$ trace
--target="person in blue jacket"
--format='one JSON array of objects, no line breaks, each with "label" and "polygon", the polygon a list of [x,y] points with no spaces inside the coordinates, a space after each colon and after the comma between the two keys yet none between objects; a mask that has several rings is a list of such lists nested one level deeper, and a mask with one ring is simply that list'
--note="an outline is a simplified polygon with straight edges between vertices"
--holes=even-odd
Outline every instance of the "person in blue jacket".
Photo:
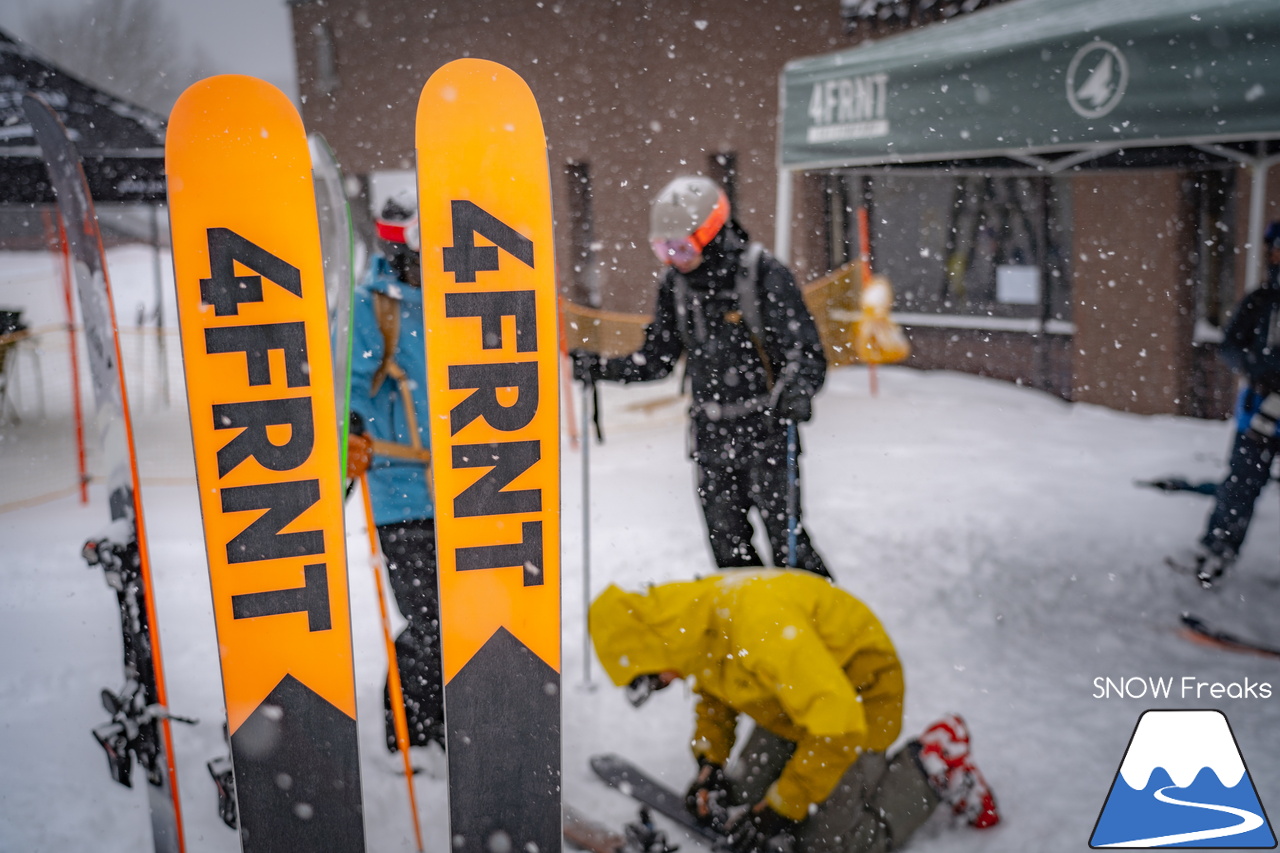
[{"label": "person in blue jacket", "polygon": [[[407,192],[388,199],[376,221],[380,254],[373,257],[370,272],[357,290],[353,314],[353,349],[348,477],[354,478],[366,471],[376,527],[395,600],[407,623],[395,643],[408,723],[411,752],[417,764],[437,763],[444,745],[443,702],[434,512],[430,483],[425,351],[416,198]],[[386,740],[389,751],[397,751],[388,689],[385,695]],[[413,747],[428,747],[426,756]]]},{"label": "person in blue jacket", "polygon": [[1236,433],[1227,475],[1217,489],[1215,503],[1200,541],[1193,547],[1166,560],[1172,568],[1194,575],[1206,589],[1218,582],[1236,561],[1249,527],[1256,500],[1271,476],[1272,465],[1280,446],[1277,426],[1280,421],[1280,221],[1270,223],[1264,237],[1268,255],[1268,269],[1265,284],[1245,296],[1225,332],[1219,355],[1244,378],[1235,410]]}]

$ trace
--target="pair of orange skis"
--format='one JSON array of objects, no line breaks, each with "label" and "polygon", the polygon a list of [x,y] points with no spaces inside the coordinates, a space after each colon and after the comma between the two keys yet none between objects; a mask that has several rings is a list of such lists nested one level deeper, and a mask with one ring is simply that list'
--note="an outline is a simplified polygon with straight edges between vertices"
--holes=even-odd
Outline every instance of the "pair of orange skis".
[{"label": "pair of orange skis", "polygon": [[[364,850],[339,445],[324,280],[310,157],[301,120],[283,93],[254,78],[223,75],[194,85],[180,98],[171,115],[166,150],[173,256],[192,431],[222,672],[242,845],[246,853],[283,850]],[[438,70],[421,93],[417,123],[418,184],[449,768],[451,836],[455,850],[560,849],[560,697],[558,360],[548,166],[541,118],[525,82],[500,64],[462,59]]]}]

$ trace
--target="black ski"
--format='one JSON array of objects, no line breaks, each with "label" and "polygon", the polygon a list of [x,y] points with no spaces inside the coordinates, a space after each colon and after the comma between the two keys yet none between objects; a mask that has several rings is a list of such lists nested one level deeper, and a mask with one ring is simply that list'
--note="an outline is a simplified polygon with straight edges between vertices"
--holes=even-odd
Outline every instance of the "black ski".
[{"label": "black ski", "polygon": [[677,823],[692,834],[713,844],[721,845],[725,843],[724,836],[698,821],[684,806],[684,797],[647,773],[628,760],[615,754],[604,754],[591,757],[590,762],[592,770],[606,783]]},{"label": "black ski", "polygon": [[1189,613],[1181,614],[1182,632],[1188,639],[1201,644],[1236,652],[1248,653],[1271,658],[1280,658],[1280,646],[1253,640],[1227,630],[1216,628],[1200,618]]},{"label": "black ski", "polygon": [[84,545],[83,555],[90,566],[99,566],[116,594],[121,620],[125,682],[118,691],[102,690],[101,701],[112,718],[92,731],[106,753],[112,779],[127,787],[133,787],[133,760],[141,767],[148,794],[154,846],[157,853],[180,853],[185,849],[169,720],[195,722],[171,716],[168,711],[131,423],[114,310],[96,215],[80,157],[53,109],[37,95],[25,94],[22,106],[43,154],[67,237],[83,321],[95,398],[95,422],[102,447],[110,525]]}]

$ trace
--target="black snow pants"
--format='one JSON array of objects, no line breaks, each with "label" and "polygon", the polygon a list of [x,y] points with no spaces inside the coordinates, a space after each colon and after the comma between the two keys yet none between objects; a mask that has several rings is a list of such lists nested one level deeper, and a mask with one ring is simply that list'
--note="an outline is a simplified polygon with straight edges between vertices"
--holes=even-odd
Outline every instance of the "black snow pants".
[{"label": "black snow pants", "polygon": [[[749,516],[750,509],[755,506],[763,521],[775,567],[798,567],[829,578],[830,574],[804,528],[800,493],[798,436],[795,451],[795,484],[790,486],[788,469],[788,433],[785,425],[780,423],[742,435],[735,435],[733,422],[722,422],[714,427],[695,425],[694,433],[697,446],[693,454],[697,467],[697,493],[702,509],[714,560],[719,568],[759,567],[765,565],[752,542],[753,529]],[[795,560],[788,552],[789,488],[794,488],[794,505],[797,527]]]},{"label": "black snow pants", "polygon": [[[425,519],[378,526],[378,534],[396,604],[408,624],[395,640],[396,653],[407,719],[410,746],[423,746],[434,740],[444,745],[444,714],[436,551],[433,520]],[[395,752],[396,743],[389,688],[384,688],[385,727],[388,749]]]},{"label": "black snow pants", "polygon": [[[891,756],[875,751],[864,751],[843,776],[832,793],[801,824],[795,846],[796,853],[885,853],[901,849],[913,833],[933,814],[942,798],[935,792],[917,758],[919,743],[910,741]],[[794,752],[795,744],[776,736],[757,726],[752,732],[739,757],[727,768],[736,801],[751,804],[758,803]]]},{"label": "black snow pants", "polygon": [[1201,543],[1213,553],[1231,558],[1238,556],[1249,527],[1257,498],[1268,481],[1280,439],[1266,437],[1248,429],[1238,431],[1233,446],[1227,476],[1218,487],[1214,509],[1210,516]]}]

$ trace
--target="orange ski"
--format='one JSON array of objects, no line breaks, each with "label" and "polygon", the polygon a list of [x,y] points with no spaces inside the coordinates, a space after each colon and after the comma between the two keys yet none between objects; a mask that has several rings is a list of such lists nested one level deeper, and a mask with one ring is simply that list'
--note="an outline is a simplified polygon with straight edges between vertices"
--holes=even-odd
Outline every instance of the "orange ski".
[{"label": "orange ski", "polygon": [[325,287],[309,150],[300,117],[283,92],[252,77],[225,75],[198,82],[182,95],[170,116],[166,153],[175,280],[194,448],[227,713],[242,845],[245,852],[291,849],[364,850],[339,453]]},{"label": "orange ski", "polygon": [[466,58],[447,64],[431,76],[419,98],[416,133],[426,346],[438,555],[452,836],[456,853],[492,850],[496,839],[513,850],[560,850],[560,605],[559,360],[549,175],[544,129],[533,95],[519,75],[493,62]]}]

